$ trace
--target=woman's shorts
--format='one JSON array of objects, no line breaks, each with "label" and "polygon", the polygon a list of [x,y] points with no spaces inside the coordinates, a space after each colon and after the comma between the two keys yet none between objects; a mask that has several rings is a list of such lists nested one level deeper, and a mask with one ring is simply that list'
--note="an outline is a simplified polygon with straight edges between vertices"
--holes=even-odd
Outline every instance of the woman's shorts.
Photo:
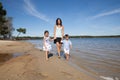
[{"label": "woman's shorts", "polygon": [[60,45],[61,43],[62,38],[57,38],[54,40],[54,44],[56,44],[58,41]]}]

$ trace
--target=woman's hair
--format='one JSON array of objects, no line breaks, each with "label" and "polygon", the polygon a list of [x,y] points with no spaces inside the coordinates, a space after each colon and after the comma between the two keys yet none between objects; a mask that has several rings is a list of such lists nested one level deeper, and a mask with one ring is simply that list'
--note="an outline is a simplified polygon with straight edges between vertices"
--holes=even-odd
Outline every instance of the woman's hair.
[{"label": "woman's hair", "polygon": [[56,25],[58,25],[58,20],[60,20],[60,24],[62,27],[62,20],[59,18],[57,18],[56,21]]},{"label": "woman's hair", "polygon": [[49,33],[48,29],[47,31],[46,29],[44,32],[44,36],[46,33]]}]

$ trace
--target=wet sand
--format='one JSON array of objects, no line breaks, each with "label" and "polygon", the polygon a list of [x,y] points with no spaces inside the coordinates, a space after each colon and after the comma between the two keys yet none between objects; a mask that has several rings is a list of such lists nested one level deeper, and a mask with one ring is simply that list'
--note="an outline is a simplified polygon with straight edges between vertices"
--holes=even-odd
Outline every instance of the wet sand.
[{"label": "wet sand", "polygon": [[[0,55],[2,55],[0,58],[4,61],[1,61],[0,64],[1,62],[0,69],[0,80],[96,80],[95,78],[89,75],[84,73],[85,72],[80,71],[69,65],[67,61],[60,59],[56,58],[58,57],[53,55],[53,56],[49,58],[49,61],[47,61],[45,60],[45,56],[44,52],[43,52],[39,50],[34,48],[34,45],[30,44],[30,43],[14,41],[0,41]],[[7,58],[7,60],[3,60],[1,57],[3,57]],[[21,54],[23,55],[18,55]],[[14,56],[15,54],[16,56]],[[17,55],[16,54],[17,52]]]}]

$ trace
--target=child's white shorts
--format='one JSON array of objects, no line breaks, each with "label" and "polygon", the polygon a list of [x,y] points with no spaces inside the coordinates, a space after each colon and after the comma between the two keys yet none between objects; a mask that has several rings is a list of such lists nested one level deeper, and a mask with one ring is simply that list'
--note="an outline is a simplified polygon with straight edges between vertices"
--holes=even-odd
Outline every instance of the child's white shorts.
[{"label": "child's white shorts", "polygon": [[44,45],[43,47],[43,50],[46,51],[50,51],[52,49],[51,45],[47,45],[46,47],[47,47],[46,49]]},{"label": "child's white shorts", "polygon": [[69,54],[70,49],[69,51],[69,49],[64,49],[64,53],[67,54]]}]

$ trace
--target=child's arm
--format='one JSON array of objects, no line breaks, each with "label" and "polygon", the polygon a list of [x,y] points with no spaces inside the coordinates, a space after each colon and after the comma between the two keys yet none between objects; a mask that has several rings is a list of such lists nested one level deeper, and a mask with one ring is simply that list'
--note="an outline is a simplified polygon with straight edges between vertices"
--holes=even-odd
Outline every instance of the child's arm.
[{"label": "child's arm", "polygon": [[54,41],[54,38],[50,38],[50,41]]},{"label": "child's arm", "polygon": [[70,47],[72,50],[72,42],[70,40]]},{"label": "child's arm", "polygon": [[72,49],[72,45],[70,45],[71,50]]}]

